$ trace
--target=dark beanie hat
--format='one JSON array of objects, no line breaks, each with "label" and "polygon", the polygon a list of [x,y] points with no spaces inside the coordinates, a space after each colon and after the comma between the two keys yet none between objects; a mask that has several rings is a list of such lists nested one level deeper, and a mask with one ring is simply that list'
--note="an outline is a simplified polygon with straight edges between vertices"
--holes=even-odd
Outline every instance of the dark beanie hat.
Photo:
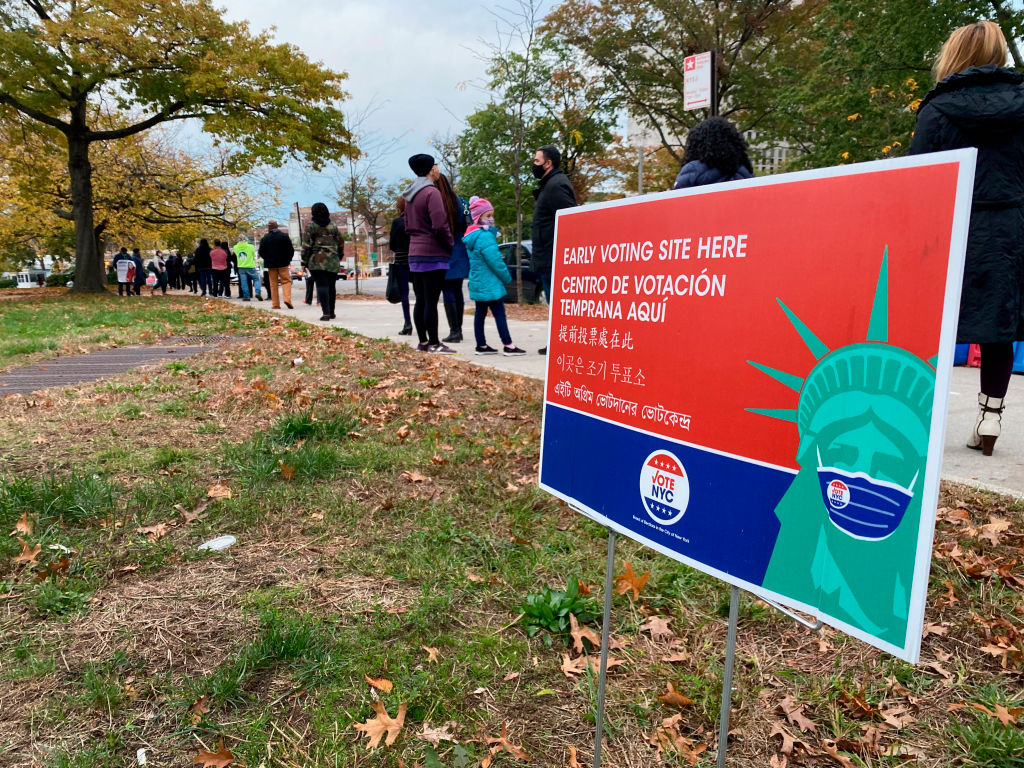
[{"label": "dark beanie hat", "polygon": [[409,158],[408,163],[413,172],[419,177],[424,177],[429,173],[436,163],[433,157],[427,154],[416,154]]}]

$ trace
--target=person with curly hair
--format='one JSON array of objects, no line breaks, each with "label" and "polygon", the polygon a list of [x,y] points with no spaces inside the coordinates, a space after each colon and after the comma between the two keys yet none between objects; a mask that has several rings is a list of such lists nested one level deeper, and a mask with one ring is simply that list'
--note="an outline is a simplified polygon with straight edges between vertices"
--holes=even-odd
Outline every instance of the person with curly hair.
[{"label": "person with curly hair", "polygon": [[673,189],[679,189],[751,178],[753,177],[753,168],[747,152],[746,142],[735,126],[729,121],[720,117],[713,117],[703,121],[692,129],[687,136],[682,167],[675,181]]}]

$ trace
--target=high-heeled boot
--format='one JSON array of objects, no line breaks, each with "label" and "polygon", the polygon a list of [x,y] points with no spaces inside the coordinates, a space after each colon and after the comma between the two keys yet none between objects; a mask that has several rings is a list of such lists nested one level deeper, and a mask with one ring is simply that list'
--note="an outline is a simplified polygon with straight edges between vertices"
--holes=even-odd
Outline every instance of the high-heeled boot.
[{"label": "high-heeled boot", "polygon": [[441,341],[448,343],[463,342],[463,337],[461,327],[461,319],[454,302],[444,302],[445,311],[450,330],[450,334]]},{"label": "high-heeled boot", "polygon": [[977,418],[967,443],[969,448],[982,450],[984,456],[991,456],[997,439],[1000,433],[1001,421],[1001,415],[1004,409],[1004,398],[994,398],[979,392],[978,398],[979,406]]}]

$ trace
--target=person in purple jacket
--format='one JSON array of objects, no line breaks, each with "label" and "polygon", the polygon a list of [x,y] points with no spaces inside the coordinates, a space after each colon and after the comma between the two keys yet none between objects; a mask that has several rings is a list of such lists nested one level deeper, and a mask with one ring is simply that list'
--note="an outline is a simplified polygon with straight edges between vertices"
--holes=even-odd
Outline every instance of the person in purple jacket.
[{"label": "person in purple jacket", "polygon": [[409,158],[409,165],[418,178],[402,193],[406,203],[405,217],[406,229],[409,239],[409,265],[415,296],[413,318],[419,341],[418,350],[436,354],[454,354],[454,350],[441,343],[438,337],[438,305],[454,242],[444,202],[435,183],[440,173],[433,157],[426,154],[418,154]]}]

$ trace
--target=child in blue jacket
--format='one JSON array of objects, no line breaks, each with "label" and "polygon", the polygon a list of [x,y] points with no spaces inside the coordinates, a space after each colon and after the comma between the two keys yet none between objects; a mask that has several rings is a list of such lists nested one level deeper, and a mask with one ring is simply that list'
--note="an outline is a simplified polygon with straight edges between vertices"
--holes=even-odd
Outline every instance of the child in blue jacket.
[{"label": "child in blue jacket", "polygon": [[475,354],[480,355],[498,354],[498,350],[489,346],[485,341],[484,325],[488,310],[493,314],[503,346],[502,353],[507,356],[522,355],[526,351],[513,344],[508,328],[504,304],[504,300],[511,277],[498,249],[493,206],[485,199],[475,196],[470,199],[470,213],[473,223],[467,230],[463,238],[469,257],[469,296],[475,303],[474,331],[476,343]]}]

